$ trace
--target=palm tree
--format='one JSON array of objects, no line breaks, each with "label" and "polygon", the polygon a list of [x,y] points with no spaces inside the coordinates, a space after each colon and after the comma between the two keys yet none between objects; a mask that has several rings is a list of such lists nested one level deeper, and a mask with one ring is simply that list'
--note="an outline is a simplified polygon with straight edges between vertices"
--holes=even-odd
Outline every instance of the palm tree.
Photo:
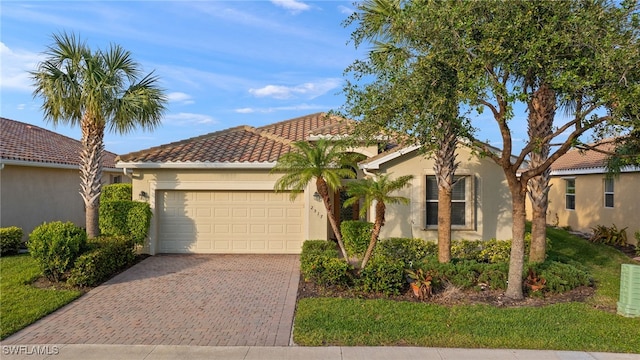
[{"label": "palm tree", "polygon": [[82,41],[73,34],[53,34],[53,44],[45,50],[46,59],[38,64],[36,71],[30,72],[35,86],[34,97],[41,97],[44,101],[42,107],[45,119],[55,124],[79,125],[82,133],[81,141],[83,149],[80,157],[81,193],[86,209],[86,228],[88,237],[92,238],[99,235],[98,218],[99,201],[101,190],[105,128],[120,134],[126,134],[139,127],[146,130],[152,130],[158,126],[165,109],[166,98],[162,90],[157,86],[158,78],[151,73],[140,78],[140,65],[131,58],[131,53],[112,43],[107,51],[98,50],[94,52]]},{"label": "palm tree", "polygon": [[342,178],[355,178],[356,174],[352,169],[354,163],[351,155],[344,152],[345,146],[340,143],[325,139],[321,139],[314,143],[300,141],[292,143],[293,150],[281,156],[272,171],[286,173],[276,181],[275,191],[291,191],[291,199],[295,199],[315,177],[317,191],[323,200],[327,213],[328,218],[345,261],[348,259],[336,218],[331,206],[330,191],[334,192],[342,187]]},{"label": "palm tree", "polygon": [[362,261],[360,269],[364,269],[372,255],[374,249],[377,243],[381,229],[385,222],[385,218],[386,204],[395,204],[399,203],[408,204],[410,200],[408,198],[399,196],[391,196],[390,194],[407,186],[413,178],[413,175],[405,175],[391,181],[390,174],[376,176],[375,178],[371,177],[348,183],[347,188],[347,194],[351,197],[344,202],[345,207],[353,205],[363,199],[363,205],[360,211],[361,216],[365,216],[367,209],[375,203],[375,219],[370,241]]}]

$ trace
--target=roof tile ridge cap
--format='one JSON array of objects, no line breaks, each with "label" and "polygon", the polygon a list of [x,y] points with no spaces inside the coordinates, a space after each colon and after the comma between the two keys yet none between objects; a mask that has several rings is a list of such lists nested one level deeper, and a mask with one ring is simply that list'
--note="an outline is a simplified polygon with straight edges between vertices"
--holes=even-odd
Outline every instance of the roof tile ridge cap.
[{"label": "roof tile ridge cap", "polygon": [[258,128],[257,127],[258,131],[264,131],[268,128],[270,128],[287,123],[299,121],[307,118],[311,118],[319,116],[324,116],[327,114],[324,112],[319,112],[317,113],[316,113],[300,116],[293,118],[276,122],[271,124],[265,125]]},{"label": "roof tile ridge cap", "polygon": [[284,137],[275,134],[265,129],[261,129],[251,128],[247,130],[250,131],[255,134],[261,137],[262,137],[276,141],[286,145],[293,143],[293,141]]},{"label": "roof tile ridge cap", "polygon": [[252,127],[247,125],[240,125],[235,127],[234,127],[216,131],[209,133],[189,138],[168,143],[129,153],[120,155],[117,155],[115,161],[126,161],[137,156],[173,146],[185,144],[189,142],[194,141],[212,136],[218,136],[227,133],[235,132],[244,130],[247,131],[251,131]]}]

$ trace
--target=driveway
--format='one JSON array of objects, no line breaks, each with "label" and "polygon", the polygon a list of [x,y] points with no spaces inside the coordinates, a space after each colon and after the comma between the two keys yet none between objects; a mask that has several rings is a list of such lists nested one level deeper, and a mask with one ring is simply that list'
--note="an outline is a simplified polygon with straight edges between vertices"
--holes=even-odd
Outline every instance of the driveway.
[{"label": "driveway", "polygon": [[228,346],[289,346],[299,277],[299,257],[295,255],[160,255],[148,258],[66,306],[2,341],[3,345],[14,344],[118,344]]}]

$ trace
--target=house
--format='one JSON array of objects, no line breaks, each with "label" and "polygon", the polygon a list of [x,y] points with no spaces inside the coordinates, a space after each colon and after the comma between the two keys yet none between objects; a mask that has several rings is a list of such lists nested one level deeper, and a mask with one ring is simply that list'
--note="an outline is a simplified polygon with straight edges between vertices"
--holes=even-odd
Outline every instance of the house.
[{"label": "house", "polygon": [[[150,234],[150,240],[145,250],[150,254],[163,253],[299,253],[304,239],[329,239],[333,236],[324,206],[313,183],[292,202],[289,192],[274,192],[275,181],[282,175],[270,172],[281,155],[291,150],[293,141],[314,141],[323,137],[338,137],[347,135],[354,122],[337,117],[318,113],[259,127],[241,126],[120,156],[116,165],[132,176],[133,196],[148,199],[154,213]],[[491,200],[490,195],[503,194],[506,199],[508,192],[499,168],[480,169],[490,164],[484,160],[470,160],[463,173],[468,184],[464,189],[467,202],[464,206],[469,215],[461,229],[460,237],[471,238],[502,237],[506,230],[498,227],[507,227],[510,234],[508,202],[500,203],[505,199]],[[414,172],[422,177],[416,179],[413,190],[412,205],[406,209],[390,210],[385,234],[391,236],[420,236],[433,239],[437,238],[429,226],[421,233],[423,215],[411,213],[425,207],[424,194],[418,188],[425,186],[431,166],[428,160],[421,160],[416,151],[379,154],[377,145],[352,149],[379,166],[382,171]],[[346,213],[340,210],[343,199],[339,194],[334,194],[334,210],[338,216],[351,219],[357,212]],[[359,178],[364,176],[364,170],[373,170],[374,164],[357,170]],[[491,215],[482,215],[486,211],[492,211]]]},{"label": "house", "polygon": [[[70,221],[81,227],[85,227],[85,216],[84,203],[80,195],[80,183],[79,160],[82,147],[81,142],[37,126],[0,117],[0,227],[16,226],[22,228],[26,239],[34,228],[44,222],[59,221]],[[122,169],[115,169],[115,154],[105,151],[104,158],[103,183],[107,184],[130,181],[123,175]]]},{"label": "house", "polygon": [[[600,225],[609,227],[615,224],[618,229],[627,228],[628,242],[635,243],[634,233],[640,230],[640,167],[625,167],[618,176],[608,178],[605,166],[607,155],[595,150],[586,150],[572,149],[555,161],[551,168],[551,174],[547,223],[556,226],[567,226],[574,230],[584,232],[591,232],[591,228]],[[603,141],[597,144],[595,148],[607,151],[612,150],[614,145],[609,141]]]}]

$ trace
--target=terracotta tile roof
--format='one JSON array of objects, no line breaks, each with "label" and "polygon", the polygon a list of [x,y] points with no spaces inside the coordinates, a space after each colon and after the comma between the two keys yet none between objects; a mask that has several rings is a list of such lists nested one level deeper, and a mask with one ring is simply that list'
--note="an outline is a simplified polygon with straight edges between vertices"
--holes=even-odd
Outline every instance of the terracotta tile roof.
[{"label": "terracotta tile roof", "polygon": [[117,161],[128,162],[160,163],[173,162],[177,163],[190,162],[229,163],[251,163],[274,162],[283,154],[290,151],[292,142],[306,139],[312,134],[316,134],[321,128],[320,134],[335,135],[346,129],[348,122],[336,117],[328,117],[323,113],[318,113],[276,123],[258,128],[247,126],[241,126],[212,133],[119,156]]},{"label": "terracotta tile roof", "polygon": [[[594,150],[584,150],[575,148],[570,150],[565,154],[556,160],[551,166],[551,171],[566,170],[589,169],[603,167],[606,161],[607,155]],[[589,145],[596,145],[596,148],[606,151],[613,151],[614,147],[613,139],[605,139],[597,143]]]},{"label": "terracotta tile roof", "polygon": [[[5,160],[45,163],[78,166],[79,162],[82,146],[80,141],[65,136],[45,129],[37,126],[21,122],[0,117],[0,159]],[[116,154],[106,151],[105,150],[103,159],[105,168],[115,168],[115,162]]]}]

